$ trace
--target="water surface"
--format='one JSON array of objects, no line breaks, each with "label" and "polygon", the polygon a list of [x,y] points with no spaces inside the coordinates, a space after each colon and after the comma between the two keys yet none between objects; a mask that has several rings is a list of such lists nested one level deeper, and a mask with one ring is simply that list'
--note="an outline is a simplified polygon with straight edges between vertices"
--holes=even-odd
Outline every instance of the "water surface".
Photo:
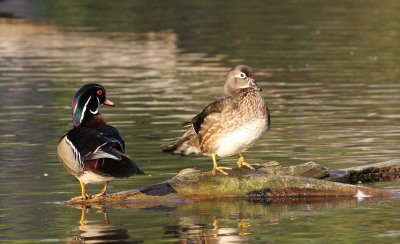
[{"label": "water surface", "polygon": [[[182,169],[192,166],[206,171],[212,168],[210,158],[195,156],[183,157],[161,154],[159,146],[184,132],[180,124],[199,112],[205,105],[221,96],[224,77],[229,68],[241,62],[252,66],[271,112],[272,127],[269,133],[244,154],[249,162],[277,161],[284,165],[303,163],[311,160],[333,169],[378,162],[399,158],[400,140],[399,26],[398,1],[337,1],[330,3],[315,1],[276,1],[188,2],[172,1],[156,3],[136,1],[121,1],[117,4],[106,1],[22,1],[1,1],[0,10],[0,98],[1,238],[5,242],[74,242],[97,239],[155,243],[159,242],[262,243],[288,242],[304,243],[349,242],[399,242],[400,233],[397,210],[400,204],[397,199],[378,201],[339,201],[320,203],[275,204],[242,202],[190,203],[167,206],[150,206],[144,207],[120,206],[103,209],[89,209],[84,226],[80,224],[81,210],[59,204],[80,193],[78,182],[66,172],[57,159],[56,148],[58,140],[71,126],[71,98],[78,87],[89,82],[99,82],[106,87],[109,99],[117,103],[115,108],[102,107],[101,111],[110,123],[118,128],[125,139],[128,152],[148,175],[112,182],[111,193],[162,181],[170,178]],[[236,157],[221,158],[221,165],[233,167]],[[398,189],[397,183],[376,186]],[[89,191],[98,191],[100,186],[89,186]]]}]

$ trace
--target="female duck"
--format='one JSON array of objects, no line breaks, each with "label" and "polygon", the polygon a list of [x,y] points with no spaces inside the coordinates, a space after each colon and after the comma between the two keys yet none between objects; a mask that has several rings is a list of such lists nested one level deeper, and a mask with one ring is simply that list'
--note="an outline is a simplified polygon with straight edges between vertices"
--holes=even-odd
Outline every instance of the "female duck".
[{"label": "female duck", "polygon": [[104,196],[108,183],[111,179],[128,177],[137,174],[145,174],[126,154],[124,142],[117,129],[107,124],[105,120],[98,111],[99,105],[115,106],[112,102],[106,99],[106,92],[102,85],[96,84],[86,84],[77,91],[72,102],[72,112],[73,128],[60,139],[57,150],[60,160],[68,171],[78,179],[80,183],[82,192],[82,198],[86,199],[90,197],[86,192],[85,188],[85,184],[90,183],[100,183],[104,182],[104,186],[100,193],[96,195],[97,197]]},{"label": "female duck", "polygon": [[184,125],[191,125],[188,131],[174,142],[162,147],[162,151],[177,154],[186,155],[194,153],[212,156],[213,166],[212,174],[215,175],[217,171],[226,174],[223,167],[218,167],[216,160],[216,156],[223,157],[238,154],[239,158],[237,164],[240,169],[243,165],[253,170],[253,167],[244,161],[242,153],[249,148],[260,138],[266,133],[270,126],[270,114],[263,98],[260,93],[261,89],[255,82],[252,69],[248,66],[243,65],[239,65],[229,71],[226,77],[224,88],[225,97],[224,97],[209,104],[197,115],[189,122]]}]

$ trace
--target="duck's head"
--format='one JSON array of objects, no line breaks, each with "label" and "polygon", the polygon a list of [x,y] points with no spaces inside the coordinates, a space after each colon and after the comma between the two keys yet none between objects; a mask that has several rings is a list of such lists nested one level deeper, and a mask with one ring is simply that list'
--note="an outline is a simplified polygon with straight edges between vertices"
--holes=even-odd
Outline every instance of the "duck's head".
[{"label": "duck's head", "polygon": [[260,91],[262,90],[257,84],[254,78],[254,74],[252,68],[248,66],[244,65],[237,65],[237,66],[231,69],[228,73],[226,77],[226,79],[224,87],[224,91],[226,95],[231,95],[233,94],[240,89],[249,88],[256,91]]},{"label": "duck's head", "polygon": [[106,92],[103,86],[96,84],[86,84],[79,89],[76,93],[73,99],[72,104],[72,108],[73,126],[76,127],[80,126],[83,122],[89,119],[95,115],[99,114],[98,110],[99,106],[103,104],[110,106],[114,106],[114,103],[106,99]]}]

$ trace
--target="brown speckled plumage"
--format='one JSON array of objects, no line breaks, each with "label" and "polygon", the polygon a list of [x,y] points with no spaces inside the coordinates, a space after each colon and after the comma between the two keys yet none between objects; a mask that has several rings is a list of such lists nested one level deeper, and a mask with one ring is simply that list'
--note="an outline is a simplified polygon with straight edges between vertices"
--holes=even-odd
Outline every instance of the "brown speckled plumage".
[{"label": "brown speckled plumage", "polygon": [[238,154],[245,165],[241,153],[253,145],[253,143],[266,133],[270,125],[270,117],[268,109],[260,93],[261,89],[257,85],[254,79],[254,75],[250,67],[243,65],[238,65],[227,74],[225,85],[224,84],[225,97],[211,103],[204,108],[202,112],[197,115],[189,122],[192,126],[184,135],[171,144],[163,146],[163,151],[172,153],[185,155],[194,153],[213,156],[217,155],[223,157]]}]

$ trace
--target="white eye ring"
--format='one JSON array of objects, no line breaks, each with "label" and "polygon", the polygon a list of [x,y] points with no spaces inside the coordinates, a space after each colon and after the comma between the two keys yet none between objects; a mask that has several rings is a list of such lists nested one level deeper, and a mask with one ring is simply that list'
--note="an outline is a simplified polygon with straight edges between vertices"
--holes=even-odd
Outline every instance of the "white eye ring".
[{"label": "white eye ring", "polygon": [[238,73],[240,74],[235,75],[235,77],[244,79],[245,77],[246,79],[246,74],[245,74],[242,72]]}]

